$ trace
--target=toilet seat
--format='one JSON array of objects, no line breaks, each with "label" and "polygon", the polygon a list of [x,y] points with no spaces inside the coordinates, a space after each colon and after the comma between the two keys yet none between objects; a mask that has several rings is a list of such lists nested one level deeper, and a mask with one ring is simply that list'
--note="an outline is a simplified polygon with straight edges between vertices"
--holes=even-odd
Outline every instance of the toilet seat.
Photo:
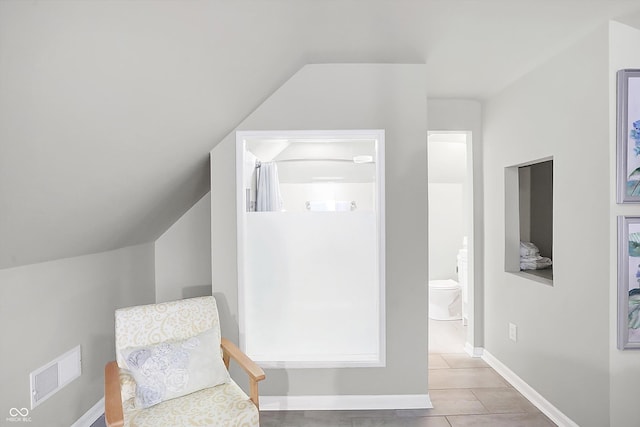
[{"label": "toilet seat", "polygon": [[461,285],[457,282],[451,279],[443,279],[441,280],[430,280],[429,283],[429,287],[432,288],[444,290],[452,290],[459,289]]}]

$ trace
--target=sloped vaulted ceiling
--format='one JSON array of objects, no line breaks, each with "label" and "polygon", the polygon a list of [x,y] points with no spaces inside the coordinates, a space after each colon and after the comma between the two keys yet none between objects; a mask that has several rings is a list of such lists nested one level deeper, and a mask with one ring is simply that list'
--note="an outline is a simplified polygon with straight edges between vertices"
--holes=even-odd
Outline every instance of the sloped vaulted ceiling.
[{"label": "sloped vaulted ceiling", "polygon": [[638,0],[583,1],[551,0],[326,0],[285,0],[33,1],[0,1],[0,268],[98,252],[155,240],[208,190],[208,153],[214,145],[305,63],[360,62],[426,63],[431,97],[487,98],[558,50],[610,19],[638,10]]}]

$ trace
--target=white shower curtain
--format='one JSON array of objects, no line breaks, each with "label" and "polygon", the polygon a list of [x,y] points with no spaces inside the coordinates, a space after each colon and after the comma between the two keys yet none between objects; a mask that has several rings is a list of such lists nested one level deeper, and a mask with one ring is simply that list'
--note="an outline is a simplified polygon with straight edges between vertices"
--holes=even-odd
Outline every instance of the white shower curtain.
[{"label": "white shower curtain", "polygon": [[282,211],[282,201],[276,162],[263,162],[258,170],[257,191],[257,211]]},{"label": "white shower curtain", "polygon": [[244,157],[243,178],[243,182],[246,200],[246,208],[247,212],[256,211],[257,175],[257,168],[258,160],[256,156],[249,151],[246,151]]}]

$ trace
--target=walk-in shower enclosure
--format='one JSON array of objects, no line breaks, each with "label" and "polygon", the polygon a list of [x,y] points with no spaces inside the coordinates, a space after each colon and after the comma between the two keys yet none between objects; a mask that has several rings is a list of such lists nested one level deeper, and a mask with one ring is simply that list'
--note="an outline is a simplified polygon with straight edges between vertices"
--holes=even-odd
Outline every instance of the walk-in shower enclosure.
[{"label": "walk-in shower enclosure", "polygon": [[238,255],[238,318],[241,348],[263,367],[303,368],[308,367],[385,366],[384,134],[383,130],[341,130],[337,131],[245,131],[236,133]]}]

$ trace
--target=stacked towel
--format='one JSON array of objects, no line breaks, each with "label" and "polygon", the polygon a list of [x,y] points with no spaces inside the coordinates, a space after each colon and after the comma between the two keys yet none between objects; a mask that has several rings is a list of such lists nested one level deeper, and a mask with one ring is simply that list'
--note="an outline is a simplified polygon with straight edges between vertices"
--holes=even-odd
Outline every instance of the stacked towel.
[{"label": "stacked towel", "polygon": [[532,257],[539,256],[539,251],[538,247],[534,244],[530,242],[520,242],[520,256],[523,257]]},{"label": "stacked towel", "polygon": [[547,257],[540,256],[540,252],[536,245],[530,242],[520,242],[520,270],[534,270],[543,269],[551,267],[552,263],[551,259]]}]

